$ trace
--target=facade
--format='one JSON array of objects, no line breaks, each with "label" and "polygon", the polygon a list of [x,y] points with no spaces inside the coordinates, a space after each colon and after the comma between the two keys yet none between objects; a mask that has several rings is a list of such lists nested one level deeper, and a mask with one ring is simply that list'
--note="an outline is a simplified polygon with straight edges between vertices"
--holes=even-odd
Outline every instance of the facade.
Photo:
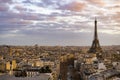
[{"label": "facade", "polygon": [[12,60],[12,68],[11,66],[12,70],[15,69],[16,69],[17,65],[16,60]]},{"label": "facade", "polygon": [[8,70],[8,72],[11,68],[11,65],[9,60],[7,63],[6,61],[6,70]]},{"label": "facade", "polygon": [[5,62],[1,61],[3,62],[0,62],[0,72],[4,72],[6,70],[6,66]]}]

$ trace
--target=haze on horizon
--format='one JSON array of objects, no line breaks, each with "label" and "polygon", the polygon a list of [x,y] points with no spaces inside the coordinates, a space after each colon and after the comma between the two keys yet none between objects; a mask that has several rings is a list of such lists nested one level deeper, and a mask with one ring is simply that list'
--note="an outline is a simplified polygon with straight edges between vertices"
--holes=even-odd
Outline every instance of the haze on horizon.
[{"label": "haze on horizon", "polygon": [[94,31],[94,21],[95,17],[97,17],[98,25],[98,32],[99,40],[101,45],[120,45],[120,0],[0,0],[0,45],[4,44],[11,45],[32,45],[36,44],[41,45],[53,45],[51,46],[57,45],[61,45],[66,46],[64,45],[77,46],[85,46],[89,45],[89,47],[92,43]]}]

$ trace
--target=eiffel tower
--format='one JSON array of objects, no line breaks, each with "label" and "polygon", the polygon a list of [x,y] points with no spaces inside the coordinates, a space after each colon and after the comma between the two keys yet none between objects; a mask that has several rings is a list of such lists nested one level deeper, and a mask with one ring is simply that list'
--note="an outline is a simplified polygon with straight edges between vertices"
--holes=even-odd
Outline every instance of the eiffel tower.
[{"label": "eiffel tower", "polygon": [[91,53],[97,53],[98,51],[98,53],[102,52],[102,48],[100,46],[98,37],[97,32],[97,21],[95,17],[95,22],[94,35],[94,39],[92,43],[92,45],[88,52]]}]

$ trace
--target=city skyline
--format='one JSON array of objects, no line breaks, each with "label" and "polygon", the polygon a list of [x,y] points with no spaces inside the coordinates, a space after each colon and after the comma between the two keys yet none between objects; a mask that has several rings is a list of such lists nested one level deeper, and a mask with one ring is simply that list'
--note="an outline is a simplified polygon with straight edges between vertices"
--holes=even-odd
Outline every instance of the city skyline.
[{"label": "city skyline", "polygon": [[93,39],[94,33],[94,22],[96,16],[98,23],[98,34],[101,46],[102,45],[120,45],[120,22],[120,4],[120,0],[115,1],[115,0],[64,0],[59,0],[61,1],[55,0],[6,0],[0,0],[0,28],[0,45],[4,44],[13,45],[32,45],[36,44],[41,45],[48,45],[52,46],[57,45],[70,46],[68,45],[77,46],[90,46]]}]

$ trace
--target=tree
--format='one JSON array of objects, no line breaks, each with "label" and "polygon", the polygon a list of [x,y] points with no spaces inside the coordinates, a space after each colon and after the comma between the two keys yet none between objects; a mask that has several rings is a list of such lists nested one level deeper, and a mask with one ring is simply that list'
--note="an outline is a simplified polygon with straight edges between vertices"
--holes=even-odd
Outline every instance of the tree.
[{"label": "tree", "polygon": [[50,68],[48,67],[50,66],[46,66],[45,68],[47,73],[51,73],[52,72]]}]

